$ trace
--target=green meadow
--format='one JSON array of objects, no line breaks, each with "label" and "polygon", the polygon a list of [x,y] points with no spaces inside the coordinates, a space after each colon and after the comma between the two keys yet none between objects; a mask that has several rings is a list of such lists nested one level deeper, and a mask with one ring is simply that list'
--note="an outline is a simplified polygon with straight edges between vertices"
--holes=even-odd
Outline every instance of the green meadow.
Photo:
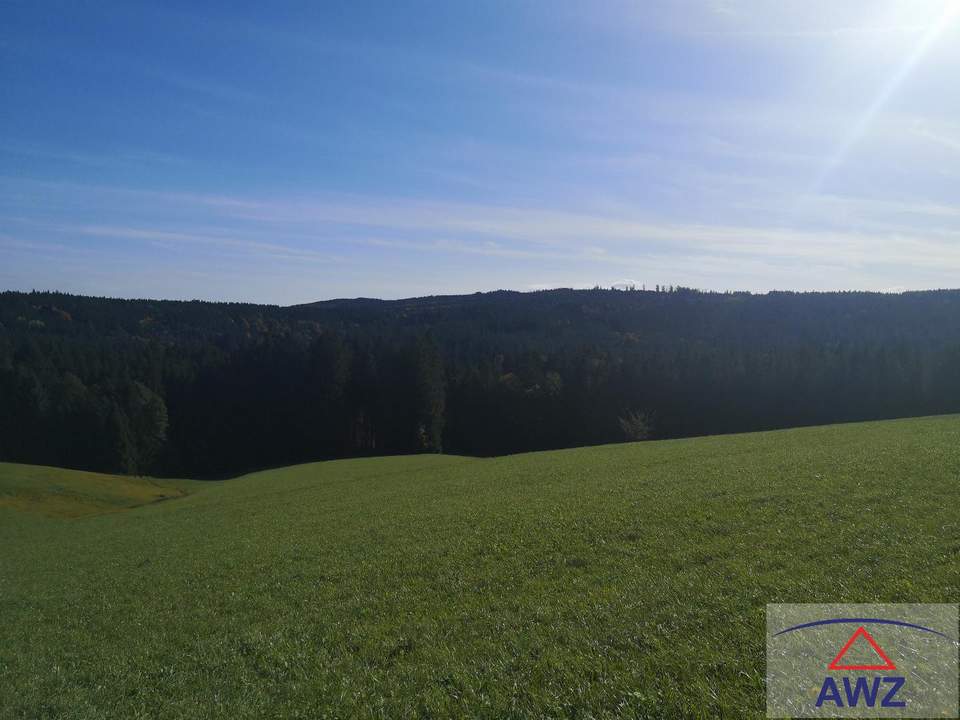
[{"label": "green meadow", "polygon": [[426,455],[326,462],[273,470],[217,482],[131,478],[0,463],[0,718],[614,718],[763,717],[765,605],[771,602],[957,602],[960,573],[960,417],[940,417],[586,448],[488,459]]}]

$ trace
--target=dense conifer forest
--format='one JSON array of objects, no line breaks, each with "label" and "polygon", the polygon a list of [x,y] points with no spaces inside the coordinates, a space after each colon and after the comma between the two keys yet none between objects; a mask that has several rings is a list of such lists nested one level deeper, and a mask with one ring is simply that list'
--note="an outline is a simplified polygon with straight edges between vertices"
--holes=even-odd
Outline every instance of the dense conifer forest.
[{"label": "dense conifer forest", "polygon": [[682,287],[650,290],[558,290],[529,293],[503,292],[394,301],[340,300],[290,307],[219,303],[104,299],[53,293],[0,293],[0,460],[116,472],[211,477],[318,459],[419,452],[490,455],[651,438],[667,438],[960,411],[960,290],[907,293],[704,293]]}]

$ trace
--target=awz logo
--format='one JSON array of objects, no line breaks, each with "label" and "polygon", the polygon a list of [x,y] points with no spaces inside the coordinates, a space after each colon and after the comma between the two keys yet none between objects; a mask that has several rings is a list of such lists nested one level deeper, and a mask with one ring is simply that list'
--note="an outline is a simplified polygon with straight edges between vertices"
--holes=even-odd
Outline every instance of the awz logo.
[{"label": "awz logo", "polygon": [[[860,699],[863,698],[865,707],[875,707],[881,684],[890,684],[889,688],[881,700],[880,707],[888,708],[905,707],[907,702],[895,699],[896,694],[905,682],[905,677],[872,677],[872,684],[868,685],[868,678],[864,677],[855,678],[855,685],[851,686],[851,679],[843,676],[842,681],[848,707],[858,707]],[[834,677],[827,676],[825,679],[815,706],[820,707],[827,703],[831,703],[840,708],[844,707],[844,701]]]},{"label": "awz logo", "polygon": [[803,605],[767,605],[767,717],[957,717],[957,605]]},{"label": "awz logo", "polygon": [[[837,707],[844,707],[844,695],[848,707],[859,707],[861,699],[866,707],[875,707],[882,685],[886,686],[886,692],[880,700],[880,707],[886,708],[905,707],[906,701],[896,699],[897,693],[906,681],[906,677],[890,676],[856,677],[851,685],[851,679],[848,675],[841,678],[844,693],[842,696],[835,677],[827,675],[824,680],[820,693],[816,702],[816,707],[821,707],[826,703],[832,703]],[[894,671],[896,667],[865,627],[860,626],[828,665],[828,669],[832,671]],[[860,638],[864,639],[883,662],[879,664],[840,664],[844,657]]]}]

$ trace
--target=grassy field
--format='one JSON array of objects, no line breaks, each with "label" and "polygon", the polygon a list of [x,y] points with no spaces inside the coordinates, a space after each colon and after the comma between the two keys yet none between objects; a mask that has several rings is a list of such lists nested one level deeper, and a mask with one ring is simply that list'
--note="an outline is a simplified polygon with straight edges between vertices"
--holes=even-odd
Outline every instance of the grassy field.
[{"label": "grassy field", "polygon": [[0,718],[643,717],[748,717],[764,715],[764,605],[769,602],[956,602],[960,578],[960,417],[945,417],[580,449],[491,459],[426,456],[329,462],[263,472],[217,483],[145,480],[0,464]]}]

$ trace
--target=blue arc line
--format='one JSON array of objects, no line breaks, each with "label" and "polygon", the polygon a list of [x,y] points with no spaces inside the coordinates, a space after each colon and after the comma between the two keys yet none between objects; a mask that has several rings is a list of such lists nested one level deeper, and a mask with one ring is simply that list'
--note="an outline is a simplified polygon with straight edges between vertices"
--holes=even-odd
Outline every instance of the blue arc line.
[{"label": "blue arc line", "polygon": [[790,632],[817,626],[836,624],[882,624],[900,626],[934,634],[944,638],[950,640],[948,636],[938,631],[916,624],[895,620],[876,618],[833,618],[831,619],[821,620],[801,624],[784,629],[774,634],[774,637]]}]

